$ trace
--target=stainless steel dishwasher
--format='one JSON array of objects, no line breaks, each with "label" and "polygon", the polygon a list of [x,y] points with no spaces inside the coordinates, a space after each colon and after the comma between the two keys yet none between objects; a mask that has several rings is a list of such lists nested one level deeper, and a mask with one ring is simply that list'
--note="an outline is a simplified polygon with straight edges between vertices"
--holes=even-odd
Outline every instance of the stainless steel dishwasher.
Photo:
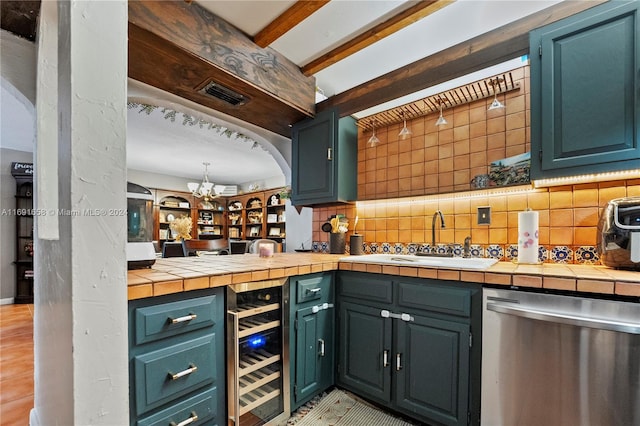
[{"label": "stainless steel dishwasher", "polygon": [[488,426],[568,426],[572,425],[587,426],[640,425],[640,303],[509,290],[485,288],[483,293],[483,338],[481,424]]}]

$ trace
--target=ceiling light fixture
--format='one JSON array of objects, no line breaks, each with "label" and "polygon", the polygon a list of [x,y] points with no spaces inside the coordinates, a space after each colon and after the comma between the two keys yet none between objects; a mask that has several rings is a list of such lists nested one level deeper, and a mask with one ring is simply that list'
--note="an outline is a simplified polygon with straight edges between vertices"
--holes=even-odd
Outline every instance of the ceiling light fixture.
[{"label": "ceiling light fixture", "polygon": [[400,111],[400,115],[403,119],[403,127],[398,135],[400,139],[404,140],[408,138],[412,135],[412,131],[408,128],[407,129],[405,112],[404,111]]},{"label": "ceiling light fixture", "polygon": [[210,182],[208,178],[208,166],[211,164],[208,162],[203,162],[205,169],[202,183],[198,184],[197,182],[190,182],[186,185],[194,197],[199,198],[203,198],[204,200],[203,207],[205,204],[209,204],[209,201],[217,197],[225,190],[225,186],[221,185],[214,185],[214,183]]},{"label": "ceiling light fixture", "polygon": [[505,105],[498,100],[497,97],[497,93],[500,87],[500,83],[504,81],[504,79],[499,77],[491,80],[487,83],[493,87],[494,95],[494,99],[490,106],[489,106],[488,110],[500,109],[505,108]]},{"label": "ceiling light fixture", "polygon": [[375,126],[376,122],[374,119],[373,124],[372,136],[369,138],[368,142],[369,146],[374,147],[380,142],[379,138],[376,136],[375,131]]},{"label": "ceiling light fixture", "polygon": [[447,120],[443,117],[443,107],[444,101],[443,99],[439,99],[438,101],[439,105],[440,114],[435,124],[436,126],[440,126],[448,124]]}]

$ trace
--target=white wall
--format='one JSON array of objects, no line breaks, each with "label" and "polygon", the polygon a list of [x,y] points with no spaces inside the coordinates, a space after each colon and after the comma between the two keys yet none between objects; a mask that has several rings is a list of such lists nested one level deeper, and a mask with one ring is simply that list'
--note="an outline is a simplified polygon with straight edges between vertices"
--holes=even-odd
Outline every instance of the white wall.
[{"label": "white wall", "polygon": [[[39,121],[39,127],[58,135],[58,157],[47,163],[47,167],[57,167],[59,186],[59,208],[76,212],[105,210],[101,215],[59,215],[59,240],[40,239],[39,223],[36,228],[35,268],[36,278],[34,333],[35,381],[34,407],[30,420],[30,425],[125,425],[129,423],[128,406],[126,227],[126,216],[107,213],[109,209],[126,209],[126,116],[127,46],[127,1],[97,1],[71,0],[58,2],[44,1],[41,6],[39,41],[55,36],[58,55],[58,96],[48,95],[58,107],[60,124]],[[39,51],[38,65],[49,59],[50,51]],[[57,9],[60,17],[59,25],[50,21]],[[42,176],[38,169],[42,164],[36,163],[36,176]]]},{"label": "white wall", "polygon": [[[12,303],[15,296],[15,266],[12,262],[16,259],[16,240],[15,236],[16,224],[16,220],[15,216],[6,212],[0,215],[0,254],[0,304]],[[33,153],[8,149],[0,148],[0,211],[6,209],[10,210],[15,208],[15,198],[16,184],[15,180],[11,174],[11,162],[33,162]]]}]

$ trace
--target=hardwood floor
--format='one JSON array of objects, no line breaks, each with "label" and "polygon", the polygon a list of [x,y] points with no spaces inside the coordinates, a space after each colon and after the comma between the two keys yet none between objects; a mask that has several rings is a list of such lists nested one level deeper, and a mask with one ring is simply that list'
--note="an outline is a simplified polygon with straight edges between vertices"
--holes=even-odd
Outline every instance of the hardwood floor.
[{"label": "hardwood floor", "polygon": [[29,424],[29,413],[33,407],[34,385],[33,326],[33,312],[34,306],[30,304],[0,305],[0,426],[25,426]]}]

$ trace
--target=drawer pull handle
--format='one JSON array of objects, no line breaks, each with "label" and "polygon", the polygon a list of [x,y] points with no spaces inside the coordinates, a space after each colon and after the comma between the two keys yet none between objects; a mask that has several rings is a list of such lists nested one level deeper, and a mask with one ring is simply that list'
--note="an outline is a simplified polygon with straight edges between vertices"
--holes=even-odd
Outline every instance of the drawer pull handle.
[{"label": "drawer pull handle", "polygon": [[383,367],[387,367],[389,366],[389,362],[388,358],[389,352],[388,350],[384,350],[383,353]]},{"label": "drawer pull handle", "polygon": [[311,289],[306,289],[307,293],[315,293],[313,294],[320,292],[321,290],[321,288],[315,288]]},{"label": "drawer pull handle", "polygon": [[322,339],[318,339],[318,341],[320,348],[319,352],[319,356],[324,357],[325,355],[325,341]]},{"label": "drawer pull handle", "polygon": [[193,320],[197,318],[197,314],[190,314],[185,316],[176,318],[168,318],[168,321],[172,324],[176,324],[186,322]]},{"label": "drawer pull handle", "polygon": [[169,372],[168,374],[171,379],[171,380],[175,380],[193,373],[197,370],[197,366],[190,364],[189,368],[180,372],[173,374]]},{"label": "drawer pull handle", "polygon": [[402,369],[401,358],[401,353],[397,353],[396,360],[396,370],[399,371]]},{"label": "drawer pull handle", "polygon": [[198,420],[198,416],[197,416],[196,412],[192,412],[189,418],[177,424],[175,422],[171,421],[168,426],[186,426]]}]

